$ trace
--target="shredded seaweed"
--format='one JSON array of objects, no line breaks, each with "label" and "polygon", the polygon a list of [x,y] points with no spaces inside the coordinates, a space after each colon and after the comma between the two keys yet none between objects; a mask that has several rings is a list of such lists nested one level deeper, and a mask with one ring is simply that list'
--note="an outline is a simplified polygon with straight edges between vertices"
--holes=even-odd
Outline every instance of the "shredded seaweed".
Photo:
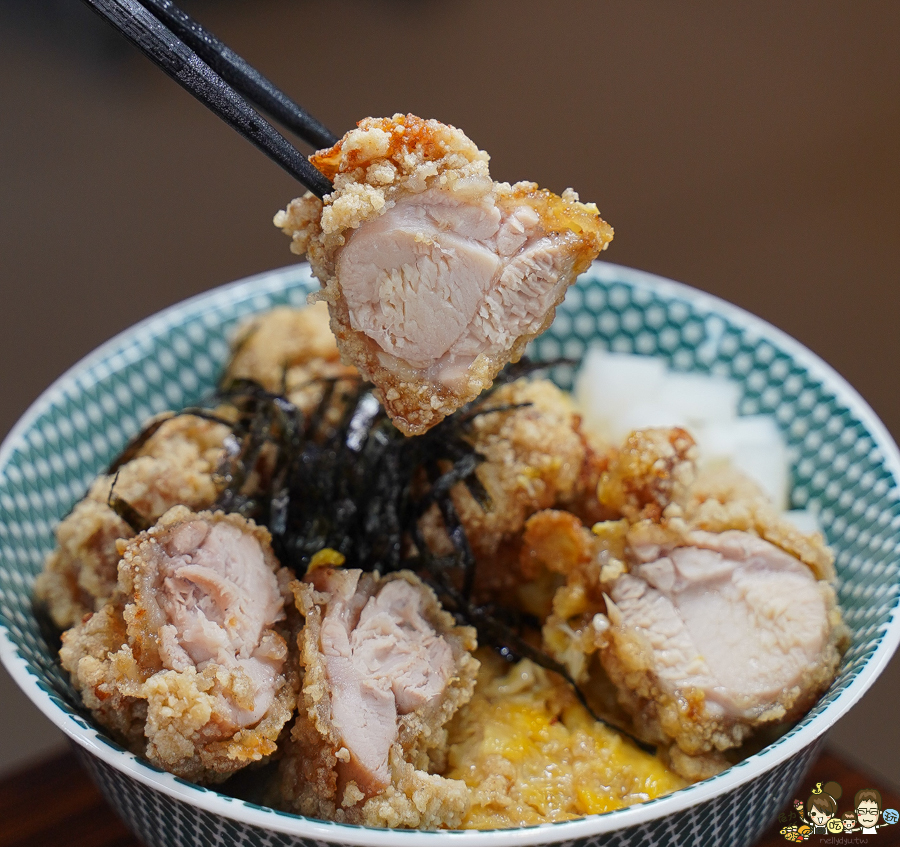
[{"label": "shredded seaweed", "polygon": [[[323,395],[314,409],[305,415],[283,395],[273,393],[245,378],[221,385],[215,402],[232,404],[237,411],[218,472],[220,492],[216,508],[237,512],[266,526],[272,535],[274,549],[280,561],[302,576],[316,553],[327,547],[343,555],[354,568],[385,573],[410,568],[433,588],[444,606],[462,623],[475,627],[481,644],[492,646],[509,661],[526,658],[563,677],[592,716],[603,724],[566,668],[528,640],[527,632],[537,633],[538,623],[512,608],[475,602],[474,593],[477,562],[450,493],[455,485],[464,484],[482,508],[490,508],[490,498],[475,473],[483,458],[476,450],[470,427],[478,417],[489,414],[507,414],[528,404],[490,405],[495,389],[536,371],[570,362],[566,359],[539,364],[524,360],[506,368],[486,393],[419,437],[407,438],[392,425],[369,383],[353,378],[318,380]],[[420,519],[436,504],[454,552],[448,556],[434,556],[421,534]],[[633,738],[642,749],[653,749]]]},{"label": "shredded seaweed", "polygon": [[106,471],[107,476],[117,472],[122,466],[136,457],[140,451],[147,443],[166,422],[180,416],[192,416],[197,417],[231,426],[231,421],[207,409],[198,407],[186,408],[178,413],[166,412],[153,419],[134,437],[129,441],[125,447],[112,461]]},{"label": "shredded seaweed", "polygon": [[115,493],[115,487],[118,481],[119,471],[117,470],[111,484],[107,500],[107,505],[136,533],[148,530],[154,522],[138,512],[135,507]]}]

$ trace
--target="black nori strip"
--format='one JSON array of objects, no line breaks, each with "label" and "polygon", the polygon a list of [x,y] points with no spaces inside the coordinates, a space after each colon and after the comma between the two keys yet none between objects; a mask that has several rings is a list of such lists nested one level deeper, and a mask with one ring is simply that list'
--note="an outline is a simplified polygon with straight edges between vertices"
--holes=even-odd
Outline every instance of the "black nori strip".
[{"label": "black nori strip", "polygon": [[106,471],[108,475],[117,473],[121,466],[133,459],[141,449],[165,422],[174,418],[174,414],[168,413],[151,421],[146,427],[128,442],[122,452],[111,462]]},{"label": "black nori strip", "polygon": [[111,484],[109,494],[107,500],[107,505],[136,533],[144,531],[148,529],[153,525],[153,521],[140,514],[132,505],[122,498],[115,494],[115,487],[120,473],[117,470],[115,476]]},{"label": "black nori strip", "polygon": [[[484,509],[491,500],[475,472],[482,459],[468,434],[473,419],[485,414],[505,414],[531,404],[485,405],[495,388],[543,368],[572,363],[567,359],[538,364],[523,360],[506,368],[486,393],[421,436],[410,438],[402,435],[387,418],[370,385],[359,381],[339,396],[336,388],[348,378],[322,379],[323,395],[314,412],[305,417],[283,396],[272,394],[250,380],[233,380],[220,395],[239,409],[234,442],[228,445],[220,474],[224,485],[218,501],[221,508],[239,510],[268,527],[278,559],[302,576],[316,552],[329,547],[343,554],[352,567],[389,572],[407,568],[417,572],[461,622],[475,627],[481,642],[492,646],[509,660],[526,658],[564,678],[594,719],[611,726],[595,714],[565,667],[518,634],[528,622],[514,609],[474,603],[472,599],[477,563],[450,493],[455,484],[465,484]],[[430,552],[418,524],[423,514],[436,503],[455,553],[439,558]],[[264,447],[274,451],[268,489],[250,494],[244,491]],[[329,428],[326,422],[336,407],[342,411],[338,423]],[[645,751],[654,749],[616,727]]]}]

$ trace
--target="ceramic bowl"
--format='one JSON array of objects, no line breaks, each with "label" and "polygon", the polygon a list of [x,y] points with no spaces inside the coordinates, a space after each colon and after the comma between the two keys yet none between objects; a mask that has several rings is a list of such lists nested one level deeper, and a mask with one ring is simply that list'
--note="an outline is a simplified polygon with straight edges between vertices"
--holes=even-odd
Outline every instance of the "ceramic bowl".
[{"label": "ceramic bowl", "polygon": [[[8,671],[41,711],[69,737],[110,803],[140,838],[150,845],[364,845],[374,847],[509,847],[560,842],[575,845],[740,845],[752,843],[789,802],[830,728],[861,697],[888,661],[900,638],[898,591],[900,564],[900,454],[882,424],[855,391],[827,365],[785,334],[734,306],[679,284],[615,265],[596,263],[569,292],[550,330],[534,345],[536,357],[581,357],[589,343],[598,342],[615,351],[661,356],[674,370],[725,375],[742,386],[741,414],[773,414],[786,437],[791,455],[792,507],[813,510],[837,556],[840,601],[853,637],[836,681],[817,705],[781,739],[718,776],[649,803],[570,822],[503,831],[419,832],[381,830],[316,821],[263,808],[187,782],[159,770],[122,749],[89,721],[43,636],[31,608],[32,584],[54,542],[54,526],[83,494],[91,480],[153,413],[194,403],[210,390],[227,356],[229,334],[244,316],[280,304],[303,304],[312,282],[307,266],[299,265],[234,283],[172,307],[112,339],[65,374],[34,403],[0,449],[0,655]],[[554,376],[565,388],[572,375],[563,369]]]}]

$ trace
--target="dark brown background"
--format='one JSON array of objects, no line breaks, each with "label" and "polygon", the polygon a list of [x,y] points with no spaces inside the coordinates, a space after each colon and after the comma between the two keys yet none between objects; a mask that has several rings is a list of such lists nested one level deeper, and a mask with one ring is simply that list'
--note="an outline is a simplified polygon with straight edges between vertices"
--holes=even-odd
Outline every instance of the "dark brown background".
[{"label": "dark brown background", "polygon": [[[859,389],[897,437],[900,433],[900,397],[896,391],[900,316],[900,5],[895,2],[680,2],[539,2],[535,0],[342,0],[196,0],[184,6],[338,133],[363,116],[409,111],[457,124],[492,155],[492,174],[501,180],[533,179],[557,192],[572,185],[617,228],[607,259],[667,275],[727,298],[773,322],[821,355]],[[0,433],[5,432],[46,385],[100,342],[163,306],[231,280],[293,261],[285,239],[269,224],[273,213],[299,192],[296,184],[144,60],[74,0],[0,0],[0,221]],[[895,660],[870,695],[836,728],[832,744],[900,786],[900,662]],[[58,743],[58,737],[0,674],[0,702],[11,712],[0,740],[0,764],[13,765]]]}]

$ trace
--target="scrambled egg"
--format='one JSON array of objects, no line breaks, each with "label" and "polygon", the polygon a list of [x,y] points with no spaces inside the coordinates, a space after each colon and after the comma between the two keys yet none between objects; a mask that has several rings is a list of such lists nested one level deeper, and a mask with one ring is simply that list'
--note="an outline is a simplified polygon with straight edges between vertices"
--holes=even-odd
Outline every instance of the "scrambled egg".
[{"label": "scrambled egg", "polygon": [[463,780],[471,789],[472,806],[462,825],[467,828],[487,829],[526,826],[602,813],[652,799],[687,785],[661,762],[607,727],[594,721],[566,683],[526,659],[510,667],[490,651],[480,651],[482,666],[473,700],[451,723],[448,777]]}]

